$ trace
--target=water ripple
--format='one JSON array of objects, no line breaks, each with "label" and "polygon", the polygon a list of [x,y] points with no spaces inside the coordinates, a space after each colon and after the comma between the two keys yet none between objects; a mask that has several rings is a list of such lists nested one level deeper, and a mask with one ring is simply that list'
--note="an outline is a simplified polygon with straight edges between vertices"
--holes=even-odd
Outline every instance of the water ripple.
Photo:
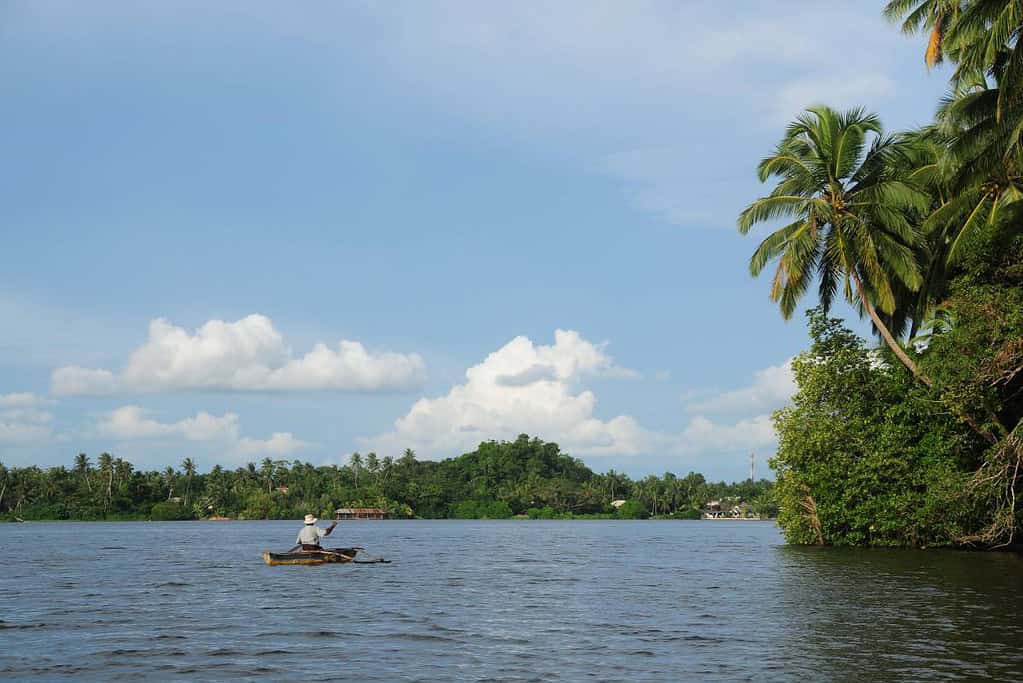
[{"label": "water ripple", "polygon": [[[266,567],[259,552],[289,545],[295,525],[279,522],[208,525],[197,523],[148,524],[144,537],[130,524],[0,525],[0,545],[25,549],[18,560],[0,567],[0,675],[4,679],[161,680],[309,679],[510,681],[847,680],[851,678],[885,680],[957,679],[1020,680],[1023,676],[1023,626],[1014,617],[1023,611],[1023,560],[1016,556],[972,553],[826,550],[783,547],[773,525],[684,522],[449,522],[352,523],[339,528],[344,544],[362,545],[395,561],[390,565],[299,567]],[[29,540],[43,529],[53,545],[73,550],[57,559]]]}]

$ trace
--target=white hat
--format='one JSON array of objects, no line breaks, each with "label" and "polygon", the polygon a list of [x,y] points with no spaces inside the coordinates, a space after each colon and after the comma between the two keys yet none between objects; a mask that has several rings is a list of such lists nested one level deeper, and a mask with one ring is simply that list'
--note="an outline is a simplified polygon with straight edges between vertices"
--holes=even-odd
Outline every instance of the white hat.
[{"label": "white hat", "polygon": [[315,524],[318,520],[311,514],[306,514],[304,518],[304,523],[307,525]]}]

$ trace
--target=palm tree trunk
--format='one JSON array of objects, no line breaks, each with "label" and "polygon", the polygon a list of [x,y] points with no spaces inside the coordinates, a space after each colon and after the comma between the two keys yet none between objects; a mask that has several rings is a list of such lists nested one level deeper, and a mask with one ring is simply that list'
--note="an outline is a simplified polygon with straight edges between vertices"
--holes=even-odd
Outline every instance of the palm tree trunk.
[{"label": "palm tree trunk", "polygon": [[886,343],[896,356],[917,380],[929,387],[933,387],[933,380],[921,372],[915,362],[911,359],[880,318],[866,293],[865,288],[858,274],[853,270],[852,276],[857,286],[857,290],[863,305],[872,321]]},{"label": "palm tree trunk", "polygon": [[[867,294],[862,281],[857,273],[853,271],[852,276],[856,284],[858,293],[864,307],[883,339],[896,356],[913,375],[920,382],[930,388],[934,386],[933,380],[922,372],[894,337],[878,315]],[[982,429],[973,418],[957,409],[953,408],[958,417],[968,424],[975,432],[990,443],[994,444],[998,442],[998,438],[986,430]],[[993,416],[996,424],[1000,424],[997,417]]]}]

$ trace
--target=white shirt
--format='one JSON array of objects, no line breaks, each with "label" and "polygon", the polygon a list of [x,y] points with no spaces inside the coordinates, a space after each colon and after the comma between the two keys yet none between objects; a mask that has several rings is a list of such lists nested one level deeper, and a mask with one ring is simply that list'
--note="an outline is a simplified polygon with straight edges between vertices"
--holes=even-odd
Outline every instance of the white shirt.
[{"label": "white shirt", "polygon": [[296,542],[298,544],[315,545],[319,545],[319,539],[327,534],[326,530],[320,528],[314,525],[305,525],[299,533]]}]

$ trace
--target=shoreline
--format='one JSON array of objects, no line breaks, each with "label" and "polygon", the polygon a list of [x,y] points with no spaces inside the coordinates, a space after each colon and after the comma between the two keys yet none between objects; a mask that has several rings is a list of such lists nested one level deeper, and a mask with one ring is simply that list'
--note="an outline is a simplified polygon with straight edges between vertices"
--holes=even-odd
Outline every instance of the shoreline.
[{"label": "shoreline", "polygon": [[[513,517],[509,518],[412,518],[377,520],[345,520],[346,524],[356,523],[437,521],[454,522],[487,521],[500,522],[550,522],[554,521],[589,522],[605,521],[622,522],[758,522],[777,522],[775,518],[752,519],[734,518],[706,519],[683,519],[661,518],[633,519],[596,517],[592,518],[581,517],[575,518],[531,519],[527,517]],[[301,522],[301,520],[288,518],[276,519],[249,519],[222,518],[218,519],[194,519],[190,520],[104,519],[81,520],[77,519],[6,520],[0,524],[65,523],[75,524],[86,523],[212,523],[235,522]]]}]

